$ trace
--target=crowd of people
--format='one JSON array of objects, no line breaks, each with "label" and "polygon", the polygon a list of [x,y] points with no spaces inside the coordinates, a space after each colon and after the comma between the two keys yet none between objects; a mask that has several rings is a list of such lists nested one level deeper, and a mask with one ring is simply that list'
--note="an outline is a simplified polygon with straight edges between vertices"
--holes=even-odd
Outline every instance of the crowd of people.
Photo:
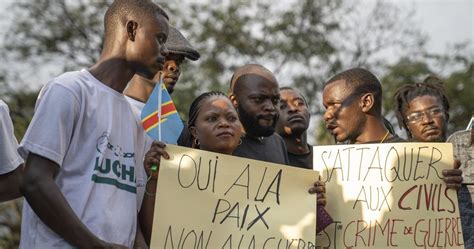
[{"label": "crowd of people", "polygon": [[[174,89],[182,72],[181,64],[186,60],[198,60],[200,55],[176,28],[169,26],[169,16],[162,8],[148,0],[115,0],[106,12],[104,20],[105,32],[102,54],[97,63],[88,69],[65,73],[53,79],[44,86],[38,97],[33,118],[20,144],[16,140],[13,134],[13,127],[6,104],[0,100],[0,202],[24,196],[20,248],[147,248],[150,242],[158,171],[151,170],[152,165],[159,165],[160,160],[170,158],[164,143],[153,140],[146,135],[141,125],[140,114],[160,77],[169,93],[179,99],[179,92]],[[308,144],[307,133],[310,121],[310,112],[305,96],[293,87],[280,87],[278,80],[270,70],[259,64],[247,64],[236,69],[231,77],[228,94],[215,91],[208,91],[198,96],[190,106],[188,119],[177,145],[313,170],[313,146]],[[328,131],[338,144],[385,143],[406,142],[393,131],[382,114],[382,85],[374,74],[364,68],[352,68],[337,74],[324,83],[322,98],[326,110],[323,116]],[[448,136],[449,102],[439,79],[430,76],[424,82],[404,85],[397,91],[395,111],[401,128],[406,131],[409,141],[426,142],[445,142]],[[449,140],[453,142],[458,160],[453,163],[453,168],[443,171],[444,180],[448,187],[458,190],[465,246],[474,246],[473,227],[472,194],[463,182],[459,166],[473,156],[474,135],[472,131],[454,134]],[[334,197],[327,197],[324,183],[316,180],[307,192],[317,195],[317,205],[323,206]]]}]

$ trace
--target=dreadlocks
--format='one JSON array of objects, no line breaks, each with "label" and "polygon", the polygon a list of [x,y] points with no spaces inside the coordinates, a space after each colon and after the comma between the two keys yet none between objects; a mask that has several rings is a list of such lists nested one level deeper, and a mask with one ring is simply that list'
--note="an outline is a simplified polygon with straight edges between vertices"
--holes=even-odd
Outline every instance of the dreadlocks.
[{"label": "dreadlocks", "polygon": [[443,82],[435,76],[429,76],[421,83],[409,84],[405,84],[396,91],[395,96],[395,111],[398,122],[400,127],[406,130],[408,135],[411,137],[411,134],[407,126],[406,113],[410,102],[416,97],[429,95],[434,97],[441,101],[446,118],[447,123],[449,119],[449,101],[443,86]]}]

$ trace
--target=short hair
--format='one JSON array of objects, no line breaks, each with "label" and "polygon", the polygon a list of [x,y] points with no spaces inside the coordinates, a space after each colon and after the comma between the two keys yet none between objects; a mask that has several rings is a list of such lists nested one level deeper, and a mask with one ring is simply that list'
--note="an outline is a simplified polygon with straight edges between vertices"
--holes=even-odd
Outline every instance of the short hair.
[{"label": "short hair", "polygon": [[141,22],[141,21],[150,16],[155,16],[153,15],[159,14],[163,16],[167,19],[169,19],[168,14],[160,7],[156,4],[149,0],[115,0],[106,11],[104,18],[105,39],[105,43],[107,43],[109,39],[114,37],[116,33],[117,27],[120,25],[124,25],[130,16]]},{"label": "short hair", "polygon": [[381,115],[382,103],[382,89],[381,84],[377,77],[372,73],[366,69],[360,68],[353,68],[337,74],[331,78],[324,84],[323,89],[328,85],[335,82],[340,80],[344,80],[347,86],[350,87],[353,93],[372,93],[375,99],[374,106],[377,113]]},{"label": "short hair", "polygon": [[409,103],[415,98],[421,96],[432,96],[441,101],[443,106],[447,121],[449,120],[449,100],[446,94],[446,92],[443,86],[443,82],[438,78],[434,76],[428,76],[422,83],[408,84],[403,85],[396,91],[395,95],[395,99],[394,106],[395,112],[400,128],[404,128],[409,134],[407,135],[411,136],[411,135],[406,124],[406,117],[405,113],[408,108]]},{"label": "short hair", "polygon": [[280,87],[279,91],[280,89],[280,91],[289,90],[293,91],[299,94],[302,98],[307,108],[308,106],[309,108],[308,103],[304,95],[298,90],[292,87],[286,86],[284,87]]},{"label": "short hair", "polygon": [[258,64],[247,64],[245,65],[240,67],[235,70],[231,78],[229,86],[229,93],[233,93],[236,87],[236,83],[239,82],[239,79],[244,76],[251,74],[254,74],[267,79],[268,80],[277,82],[276,78],[275,77],[271,71],[262,65]]}]

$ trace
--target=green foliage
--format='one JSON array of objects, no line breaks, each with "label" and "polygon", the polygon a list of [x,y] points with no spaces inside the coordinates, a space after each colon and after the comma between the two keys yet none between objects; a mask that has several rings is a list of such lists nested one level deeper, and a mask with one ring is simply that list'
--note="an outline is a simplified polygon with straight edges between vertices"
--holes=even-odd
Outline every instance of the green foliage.
[{"label": "green foliage", "polygon": [[0,248],[9,249],[18,248],[20,240],[21,218],[21,212],[22,208],[23,200],[20,199],[16,200],[3,203],[0,203]]},{"label": "green foliage", "polygon": [[[448,134],[458,130],[465,129],[474,111],[474,103],[472,99],[474,96],[474,70],[473,55],[466,51],[466,46],[464,49],[458,53],[442,56],[428,56],[416,59],[402,58],[396,64],[389,66],[386,74],[381,79],[384,97],[383,102],[383,107],[385,111],[385,115],[390,118],[393,124],[398,124],[394,115],[394,101],[393,97],[397,89],[405,84],[412,84],[422,82],[427,76],[432,75],[436,76],[443,81],[450,103],[450,117],[448,129]],[[450,72],[446,76],[440,75],[439,71],[435,70],[430,63],[433,59],[437,63],[454,66],[458,68],[456,71]]]}]

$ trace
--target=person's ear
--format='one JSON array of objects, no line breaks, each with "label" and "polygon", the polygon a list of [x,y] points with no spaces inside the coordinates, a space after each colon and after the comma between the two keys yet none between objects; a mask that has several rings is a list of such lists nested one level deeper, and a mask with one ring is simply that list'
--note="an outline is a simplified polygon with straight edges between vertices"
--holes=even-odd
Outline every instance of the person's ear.
[{"label": "person's ear", "polygon": [[235,109],[236,108],[238,107],[238,101],[235,95],[233,94],[235,93],[231,93],[229,96],[229,98],[231,101]]},{"label": "person's ear", "polygon": [[360,99],[360,106],[363,112],[366,113],[370,111],[374,105],[375,101],[374,96],[372,93],[365,93]]},{"label": "person's ear", "polygon": [[190,131],[192,136],[193,142],[197,137],[197,131],[195,126],[193,126],[189,128]]},{"label": "person's ear", "polygon": [[128,20],[130,21],[127,21],[126,26],[128,39],[132,41],[135,41],[136,33],[138,27],[138,23],[132,20]]}]

